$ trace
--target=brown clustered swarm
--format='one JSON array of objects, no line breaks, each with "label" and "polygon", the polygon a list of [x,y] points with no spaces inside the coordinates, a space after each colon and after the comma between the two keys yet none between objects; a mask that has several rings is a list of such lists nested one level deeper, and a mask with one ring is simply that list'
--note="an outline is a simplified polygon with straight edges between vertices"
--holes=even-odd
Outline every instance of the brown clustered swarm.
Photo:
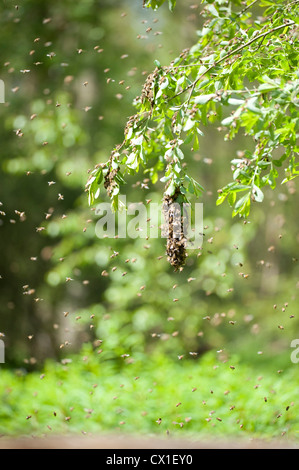
[{"label": "brown clustered swarm", "polygon": [[111,196],[114,189],[117,184],[114,179],[119,170],[119,168],[115,169],[113,169],[110,167],[104,179],[104,186],[107,191],[107,195],[110,197]]},{"label": "brown clustered swarm", "polygon": [[125,128],[124,132],[125,136],[128,134],[130,128],[134,126],[135,123],[138,119],[138,115],[136,114],[131,116],[130,116],[129,120],[128,120],[126,125]]},{"label": "brown clustered swarm", "polygon": [[154,83],[156,79],[159,75],[159,69],[156,67],[154,71],[149,75],[148,76],[144,84],[141,95],[142,103],[146,98],[149,102],[153,107],[153,96],[154,98],[153,89]]},{"label": "brown clustered swarm", "polygon": [[[162,207],[166,225],[166,228],[168,225],[168,231],[166,251],[168,262],[174,267],[175,271],[183,269],[187,257],[186,250],[186,244],[187,240],[184,234],[184,227],[185,219],[182,214],[181,207],[175,204],[176,200],[181,193],[178,186],[173,196],[164,195]],[[174,231],[176,236],[174,238]]]}]

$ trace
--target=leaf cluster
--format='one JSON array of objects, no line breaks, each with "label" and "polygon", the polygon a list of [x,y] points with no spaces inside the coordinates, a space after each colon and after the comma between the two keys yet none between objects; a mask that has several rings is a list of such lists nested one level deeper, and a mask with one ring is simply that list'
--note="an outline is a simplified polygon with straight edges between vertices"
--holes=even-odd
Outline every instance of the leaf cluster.
[{"label": "leaf cluster", "polygon": [[[232,208],[232,215],[248,216],[252,201],[263,202],[265,187],[275,188],[280,167],[284,165],[285,174],[282,183],[298,176],[298,86],[299,82],[298,59],[298,1],[291,2],[263,0],[256,2],[246,2],[246,6],[241,9],[239,3],[219,0],[214,2],[204,1],[201,13],[205,20],[202,29],[198,32],[199,40],[190,49],[186,49],[168,66],[163,66],[155,60],[156,69],[147,78],[141,94],[134,102],[136,113],[127,123],[124,141],[114,149],[107,164],[109,168],[118,168],[114,191],[110,195],[113,207],[117,210],[120,187],[125,181],[125,174],[137,174],[142,168],[154,184],[159,180],[165,184],[166,195],[173,195],[178,187],[187,199],[192,193],[199,197],[204,189],[202,185],[189,175],[185,159],[186,149],[198,150],[201,145],[205,127],[212,124],[220,131],[224,131],[224,141],[232,140],[240,131],[248,137],[248,147],[232,159],[232,181],[219,190],[218,205],[227,199]],[[96,168],[88,183],[90,204],[99,194],[98,185],[102,169]],[[145,6],[158,8],[164,1],[146,1]],[[169,1],[172,10],[175,2]],[[258,7],[257,14],[251,10]]]}]

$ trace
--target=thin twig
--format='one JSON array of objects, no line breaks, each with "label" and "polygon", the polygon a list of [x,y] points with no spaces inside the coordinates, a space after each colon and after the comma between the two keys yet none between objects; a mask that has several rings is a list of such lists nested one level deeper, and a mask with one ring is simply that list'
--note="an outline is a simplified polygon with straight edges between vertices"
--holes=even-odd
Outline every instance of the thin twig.
[{"label": "thin twig", "polygon": [[[178,93],[172,97],[170,97],[168,101],[169,101],[178,96],[184,93],[192,87],[192,91],[196,85],[208,72],[221,63],[226,60],[233,55],[236,54],[254,42],[274,32],[287,27],[294,25],[295,23],[294,21],[290,21],[282,25],[276,27],[266,32],[256,36],[246,43],[240,46],[227,54],[223,57],[219,59],[215,62],[203,73],[192,83]],[[194,64],[189,66],[195,67],[200,65]]]},{"label": "thin twig", "polygon": [[284,8],[288,8],[290,6],[294,4],[298,4],[299,2],[299,0],[296,0],[286,5]]},{"label": "thin twig", "polygon": [[257,3],[258,0],[254,0],[251,4],[247,5],[243,10],[239,12],[237,16],[240,16],[250,8],[256,3]]}]

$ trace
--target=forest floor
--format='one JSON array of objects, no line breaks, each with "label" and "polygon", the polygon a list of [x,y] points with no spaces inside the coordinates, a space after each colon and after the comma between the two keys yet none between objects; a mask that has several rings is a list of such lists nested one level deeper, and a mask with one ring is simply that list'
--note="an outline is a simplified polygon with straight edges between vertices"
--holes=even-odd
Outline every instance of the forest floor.
[{"label": "forest floor", "polygon": [[150,437],[138,437],[127,435],[112,435],[106,436],[102,435],[90,436],[66,435],[68,436],[38,437],[33,436],[10,438],[4,437],[0,438],[0,449],[171,449],[272,449],[299,449],[299,442],[291,441],[287,439],[277,440],[249,439],[199,439],[179,439]]}]

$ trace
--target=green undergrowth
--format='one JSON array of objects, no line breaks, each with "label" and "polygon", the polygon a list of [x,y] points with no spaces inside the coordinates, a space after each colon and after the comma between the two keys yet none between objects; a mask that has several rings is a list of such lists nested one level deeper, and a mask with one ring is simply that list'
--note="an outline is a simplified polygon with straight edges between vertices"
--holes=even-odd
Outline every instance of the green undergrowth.
[{"label": "green undergrowth", "polygon": [[284,371],[258,370],[236,358],[220,362],[214,354],[208,353],[201,357],[185,357],[175,362],[163,356],[141,356],[121,358],[123,362],[102,360],[90,347],[86,347],[82,353],[63,363],[47,362],[42,372],[10,371],[3,368],[0,373],[0,432],[2,436],[33,436],[74,433],[118,433],[189,438],[236,437],[273,438],[296,439],[299,429],[297,395],[299,384],[298,368],[294,364]]}]

